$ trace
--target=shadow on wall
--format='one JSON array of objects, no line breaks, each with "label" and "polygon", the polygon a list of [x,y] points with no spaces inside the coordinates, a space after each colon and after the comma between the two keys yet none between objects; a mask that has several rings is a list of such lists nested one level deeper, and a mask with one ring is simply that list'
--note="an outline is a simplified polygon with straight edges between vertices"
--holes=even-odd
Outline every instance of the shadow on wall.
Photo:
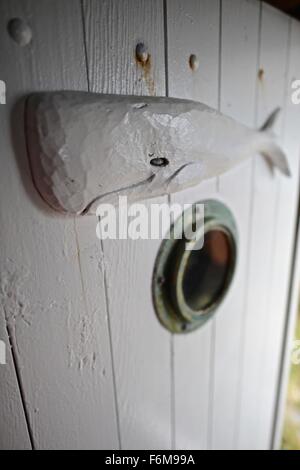
[{"label": "shadow on wall", "polygon": [[29,162],[25,131],[25,107],[27,96],[21,96],[15,101],[10,118],[10,131],[11,143],[16,157],[16,161],[19,171],[20,177],[27,195],[35,206],[37,208],[49,217],[63,217],[62,215],[52,210],[46,202],[44,202],[43,198],[38,192],[33,182],[33,179]]}]

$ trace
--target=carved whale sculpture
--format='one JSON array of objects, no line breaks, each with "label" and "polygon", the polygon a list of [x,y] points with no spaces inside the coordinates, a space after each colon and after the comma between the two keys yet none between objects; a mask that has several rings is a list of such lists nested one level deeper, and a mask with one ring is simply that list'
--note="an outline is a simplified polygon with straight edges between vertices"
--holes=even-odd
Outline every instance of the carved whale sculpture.
[{"label": "carved whale sculpture", "polygon": [[273,112],[260,131],[253,131],[203,104],[187,100],[168,98],[108,95],[69,91],[35,94],[28,97],[26,105],[26,134],[32,173],[35,185],[44,200],[54,209],[69,214],[95,213],[98,205],[102,202],[116,203],[118,195],[127,195],[130,201],[142,200],[156,196],[178,191],[225,172],[242,161],[258,153],[264,156],[272,166],[276,166],[282,173],[289,175],[287,159],[268,131],[272,126],[278,111]]}]

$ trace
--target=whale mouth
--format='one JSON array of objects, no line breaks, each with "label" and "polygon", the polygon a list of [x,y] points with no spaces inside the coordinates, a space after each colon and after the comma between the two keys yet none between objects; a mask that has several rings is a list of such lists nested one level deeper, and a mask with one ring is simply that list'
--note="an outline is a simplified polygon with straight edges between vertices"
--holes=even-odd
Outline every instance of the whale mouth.
[{"label": "whale mouth", "polygon": [[[122,187],[117,189],[100,195],[91,200],[87,205],[80,213],[80,215],[84,215],[88,213],[96,202],[101,200],[106,197],[111,196],[115,194],[121,193],[125,191],[129,191],[143,186],[151,184],[159,173],[153,173],[147,178],[137,183],[128,186]],[[172,181],[181,173],[188,167],[194,165],[198,165],[201,163],[196,161],[191,161],[193,162],[188,162],[182,165],[169,176],[166,181],[166,187],[168,188]]]},{"label": "whale mouth", "polygon": [[84,215],[89,212],[92,206],[98,201],[106,197],[126,191],[152,183],[156,175],[154,173],[146,179],[137,183],[111,191],[98,196],[93,199],[89,203],[81,212],[80,215]]},{"label": "whale mouth", "polygon": [[190,161],[192,162],[188,162],[179,167],[168,179],[167,182],[168,187],[172,181],[183,171],[188,167],[194,165],[198,165],[201,163],[196,161]]}]

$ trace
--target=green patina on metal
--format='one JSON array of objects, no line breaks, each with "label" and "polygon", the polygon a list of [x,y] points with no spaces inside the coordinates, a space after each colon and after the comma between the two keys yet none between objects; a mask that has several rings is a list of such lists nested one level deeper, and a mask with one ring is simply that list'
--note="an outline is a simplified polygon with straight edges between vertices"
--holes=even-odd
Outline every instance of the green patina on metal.
[{"label": "green patina on metal", "polygon": [[[182,231],[182,224],[183,213],[170,228],[171,237],[163,241],[159,250],[155,264],[152,285],[153,303],[159,320],[163,326],[173,333],[187,333],[200,327],[214,315],[227,292],[232,281],[237,261],[238,245],[237,227],[231,212],[222,202],[215,200],[204,200],[196,204],[204,204],[204,219],[197,229],[204,235],[204,245],[199,251],[186,250],[187,242],[190,249],[192,244],[200,243],[198,238],[188,242],[184,236],[180,239],[173,234]],[[206,256],[207,244],[215,257],[223,257],[218,267],[213,260]],[[193,212],[190,210],[184,214],[185,226],[193,224]],[[205,270],[206,278],[202,276]],[[219,249],[215,244],[219,242]],[[214,263],[217,269],[212,268]],[[219,283],[216,278],[220,276]]]}]

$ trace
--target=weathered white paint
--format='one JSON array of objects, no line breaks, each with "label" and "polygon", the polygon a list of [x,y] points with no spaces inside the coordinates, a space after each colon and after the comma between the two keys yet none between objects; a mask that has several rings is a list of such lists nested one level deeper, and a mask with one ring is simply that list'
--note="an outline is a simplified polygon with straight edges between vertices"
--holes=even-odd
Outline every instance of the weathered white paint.
[{"label": "weathered white paint", "polygon": [[[170,0],[167,2],[168,58],[168,80],[170,96],[191,99],[200,101],[216,109],[218,108],[219,29],[219,0],[200,1]],[[172,365],[174,429],[174,448],[179,449],[207,449],[210,445],[212,402],[212,371],[214,336],[214,321],[205,324],[201,329],[183,337],[179,336],[174,336],[171,343]],[[217,179],[213,178],[197,186],[171,196],[171,202],[189,203],[205,199],[216,197]],[[189,55],[194,52],[200,59],[200,67],[196,72],[192,72],[189,67]]]},{"label": "weathered white paint", "polygon": [[[275,251],[274,240],[278,206],[280,199],[277,189],[277,176],[272,182],[269,176],[269,170],[263,161],[256,159],[253,164],[250,239],[247,264],[247,288],[245,308],[245,328],[246,334],[243,344],[242,355],[242,365],[240,417],[240,427],[238,437],[238,446],[242,448],[270,448],[278,375],[273,366],[278,367],[283,331],[282,321],[285,314],[285,308],[272,309],[267,300],[274,297],[279,305],[284,294],[284,283],[288,283],[289,271],[288,267],[282,259],[280,252]],[[289,99],[286,77],[289,27],[289,19],[278,11],[262,3],[260,23],[260,40],[258,66],[259,71],[257,94],[257,122],[263,121],[273,106],[285,107],[285,99]],[[284,269],[285,277],[281,289],[273,289],[271,280],[275,269]],[[288,227],[283,235],[282,243],[289,242],[293,229]],[[275,130],[279,136],[284,117],[283,113]],[[296,206],[296,198],[291,198],[290,205]],[[277,339],[275,345],[272,339],[273,335]]]},{"label": "weathered white paint", "polygon": [[132,201],[170,194],[194,185],[201,181],[224,173],[256,153],[261,153],[272,166],[276,166],[286,175],[290,174],[286,157],[269,134],[277,111],[268,119],[262,132],[253,131],[203,104],[191,101],[167,98],[88,94],[81,91],[31,95],[26,103],[26,133],[33,177],[36,185],[43,198],[55,209],[72,214],[95,213],[99,203],[116,201],[119,194],[126,196]]},{"label": "weathered white paint", "polygon": [[[248,372],[241,368],[243,342],[245,337],[248,333],[244,326],[245,316],[245,297],[247,286],[248,253],[250,218],[250,209],[252,197],[251,179],[253,158],[245,162],[231,172],[220,177],[218,186],[220,195],[226,199],[236,218],[239,235],[239,248],[237,269],[233,284],[228,296],[215,320],[215,346],[214,350],[213,379],[214,386],[213,391],[211,448],[229,449],[236,448],[239,431],[239,427],[247,428],[248,422],[239,422],[239,401],[241,397],[240,384],[242,375]],[[255,103],[257,68],[258,33],[259,19],[259,4],[255,1],[239,1],[224,0],[222,4],[221,28],[222,34],[221,42],[222,50],[220,66],[220,110],[252,128],[259,127],[261,123],[255,123]]]},{"label": "weathered white paint", "polygon": [[[170,334],[159,324],[152,305],[151,290],[151,280],[155,258],[160,244],[159,240],[106,240],[102,245],[105,263],[107,304],[111,328],[111,338],[117,396],[120,445],[121,449],[162,449],[171,447],[171,370]],[[148,0],[102,1],[84,1],[84,10],[89,83],[91,92],[137,95],[165,95],[165,63],[163,3],[161,0]],[[136,45],[141,41],[145,43],[151,57],[148,65],[144,66],[135,60]],[[156,198],[151,202],[166,202],[166,197]]]},{"label": "weathered white paint", "polygon": [[[7,329],[9,325],[15,361],[7,349],[8,367],[0,366],[1,381],[0,426],[0,448],[30,448],[29,430],[35,448],[248,448],[269,448],[274,414],[297,202],[299,153],[299,107],[290,104],[290,80],[299,74],[299,23],[254,0],[170,0],[166,2],[164,31],[164,9],[162,0],[84,1],[69,1],[1,0],[0,5],[0,67],[1,79],[7,83],[7,105],[0,105],[1,161],[0,183],[1,251],[1,292],[6,293],[1,312],[0,336],[8,345]],[[93,217],[68,218],[50,211],[33,187],[26,154],[22,103],[14,106],[19,97],[38,91],[56,91],[65,89],[120,94],[165,95],[165,88],[173,96],[202,102],[253,128],[258,127],[277,106],[284,108],[276,133],[282,129],[283,145],[291,167],[292,179],[273,175],[262,158],[251,159],[219,178],[214,178],[172,196],[173,201],[191,202],[210,197],[220,198],[232,209],[238,223],[240,244],[238,271],[229,293],[214,320],[190,335],[173,337],[161,327],[153,310],[151,295],[151,278],[159,241],[106,241],[101,246],[95,235],[96,221]],[[8,36],[6,25],[14,17],[24,18],[33,31],[32,43],[22,48]],[[138,42],[144,42],[151,57],[146,67],[135,59],[135,49]],[[189,56],[195,54],[200,64],[196,71],[189,68]]]},{"label": "weathered white paint", "polygon": [[[96,219],[67,220],[50,214],[32,185],[25,145],[23,96],[33,92],[60,89],[87,90],[87,84],[80,3],[72,0],[60,1],[4,1],[0,1],[0,37],[1,51],[0,64],[1,76],[7,84],[7,104],[1,107],[1,170],[0,174],[1,226],[4,230],[1,239],[1,270],[2,286],[9,284],[7,288],[14,292],[14,296],[7,296],[9,308],[6,314],[14,326],[12,340],[19,370],[34,446],[41,449],[74,448],[116,448],[118,442],[112,372],[100,250],[95,235]],[[16,17],[27,19],[34,32],[32,43],[27,47],[19,47],[8,35],[6,26],[9,20]],[[24,428],[16,413],[11,413],[10,431],[1,422],[1,435],[15,436],[14,447],[26,445],[26,435],[22,441],[19,437]],[[4,381],[0,383],[7,390],[3,392],[4,399],[9,393]],[[3,401],[4,407],[10,406],[10,401]],[[12,131],[14,144],[10,143]]]}]

